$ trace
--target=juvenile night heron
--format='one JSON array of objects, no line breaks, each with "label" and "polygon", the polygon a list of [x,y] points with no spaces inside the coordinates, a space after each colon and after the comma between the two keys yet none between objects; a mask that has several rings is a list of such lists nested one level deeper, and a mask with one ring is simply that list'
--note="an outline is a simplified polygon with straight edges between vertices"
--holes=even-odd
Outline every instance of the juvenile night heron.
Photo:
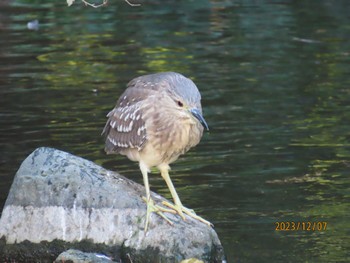
[{"label": "juvenile night heron", "polygon": [[[105,150],[108,154],[118,154],[126,155],[130,160],[139,162],[146,190],[146,195],[144,199],[147,205],[145,231],[147,231],[150,213],[155,212],[171,223],[163,212],[177,213],[185,220],[184,213],[210,226],[211,223],[195,214],[194,211],[183,206],[174,187],[169,175],[169,164],[177,160],[179,156],[185,153],[192,147],[198,144],[202,136],[204,128],[208,129],[208,125],[202,115],[201,96],[195,84],[189,79],[178,73],[172,72],[165,72],[137,77],[129,82],[125,91],[118,100],[114,109],[107,114],[108,119],[102,134],[106,135]],[[151,197],[148,176],[151,167],[158,168],[169,189],[175,203],[162,202],[167,208],[155,204]]]}]

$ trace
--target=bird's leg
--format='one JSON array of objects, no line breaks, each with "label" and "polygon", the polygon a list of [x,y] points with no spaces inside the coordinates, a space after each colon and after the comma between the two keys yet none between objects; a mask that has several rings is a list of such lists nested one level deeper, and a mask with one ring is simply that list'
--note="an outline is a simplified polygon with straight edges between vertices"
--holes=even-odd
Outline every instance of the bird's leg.
[{"label": "bird's leg", "polygon": [[170,191],[174,201],[174,205],[169,203],[165,201],[164,200],[163,205],[167,206],[174,210],[180,215],[183,220],[186,220],[184,214],[185,213],[191,217],[200,221],[208,225],[209,226],[213,226],[213,224],[199,216],[191,209],[189,209],[183,206],[173,184],[169,175],[169,166],[167,165],[165,166],[161,166],[159,167],[161,174],[167,185]]},{"label": "bird's leg", "polygon": [[145,229],[144,231],[147,232],[148,228],[149,220],[151,212],[155,212],[168,222],[168,223],[173,224],[171,220],[166,217],[162,212],[173,212],[172,210],[160,207],[160,206],[155,205],[153,199],[151,198],[148,177],[148,172],[149,170],[147,166],[142,163],[140,163],[140,169],[142,173],[144,182],[144,185],[146,189],[146,197],[142,199],[146,202],[147,208],[146,216]]},{"label": "bird's leg", "polygon": [[182,203],[179,197],[173,184],[169,175],[169,166],[165,167],[160,167],[161,176],[162,176],[166,183],[170,191],[174,201],[175,206],[165,201],[164,200],[163,204],[173,209],[180,215],[183,220],[185,220],[185,217],[181,208],[183,207]]}]

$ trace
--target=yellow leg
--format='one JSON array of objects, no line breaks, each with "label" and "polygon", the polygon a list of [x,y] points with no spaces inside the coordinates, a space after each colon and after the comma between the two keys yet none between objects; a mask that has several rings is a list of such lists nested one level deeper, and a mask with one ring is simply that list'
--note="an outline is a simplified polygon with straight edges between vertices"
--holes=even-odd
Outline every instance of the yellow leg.
[{"label": "yellow leg", "polygon": [[183,220],[185,220],[185,217],[183,213],[185,213],[191,217],[204,223],[208,225],[209,226],[213,226],[213,224],[199,216],[191,209],[189,209],[183,206],[177,193],[169,175],[169,169],[170,169],[168,165],[163,165],[165,166],[159,166],[160,171],[162,176],[166,183],[170,191],[174,201],[174,205],[169,203],[170,202],[163,202],[163,205],[165,205],[173,209],[180,215]]},{"label": "yellow leg", "polygon": [[140,163],[140,169],[142,173],[144,182],[144,185],[146,189],[146,197],[142,199],[146,202],[147,208],[146,216],[145,229],[144,231],[147,232],[149,223],[149,220],[151,212],[155,212],[168,222],[168,223],[173,224],[171,220],[166,217],[162,212],[168,212],[173,213],[173,210],[167,209],[154,204],[154,202],[150,194],[150,190],[148,178],[148,174],[149,170],[147,166],[142,163]]}]

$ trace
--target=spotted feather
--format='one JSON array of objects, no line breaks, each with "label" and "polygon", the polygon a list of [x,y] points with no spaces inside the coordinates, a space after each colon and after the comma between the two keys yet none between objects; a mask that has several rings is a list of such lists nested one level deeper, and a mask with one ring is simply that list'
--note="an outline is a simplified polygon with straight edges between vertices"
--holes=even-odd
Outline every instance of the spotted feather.
[{"label": "spotted feather", "polygon": [[105,149],[107,153],[118,153],[124,149],[133,148],[140,150],[143,148],[147,138],[145,123],[142,117],[142,112],[143,102],[142,98],[147,97],[142,95],[147,95],[148,89],[140,93],[140,90],[135,91],[135,88],[129,87],[119,99],[114,109],[107,114],[108,120],[103,130],[102,134],[106,136],[106,140]]}]

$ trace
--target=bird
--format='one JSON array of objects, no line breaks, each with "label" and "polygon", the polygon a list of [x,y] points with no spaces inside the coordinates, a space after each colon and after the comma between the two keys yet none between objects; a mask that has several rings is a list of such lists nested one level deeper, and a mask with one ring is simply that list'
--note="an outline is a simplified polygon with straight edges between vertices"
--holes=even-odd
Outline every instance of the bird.
[{"label": "bird", "polygon": [[[213,226],[210,222],[199,216],[191,209],[184,207],[169,176],[170,164],[177,160],[178,158],[200,142],[204,129],[209,130],[208,125],[202,114],[201,97],[199,90],[192,80],[177,72],[161,72],[137,77],[128,82],[126,89],[117,101],[116,105],[107,115],[108,119],[102,133],[105,137],[105,153],[110,154],[119,154],[127,156],[131,161],[138,162],[143,178],[146,194],[143,198],[147,206],[145,225],[144,231],[147,232],[151,213],[155,212],[171,224],[174,223],[163,213],[167,212],[179,215],[185,221],[185,214],[208,225]],[[174,204],[165,201],[160,205],[155,203],[150,194],[148,174],[153,167],[158,168],[170,191]]]}]

